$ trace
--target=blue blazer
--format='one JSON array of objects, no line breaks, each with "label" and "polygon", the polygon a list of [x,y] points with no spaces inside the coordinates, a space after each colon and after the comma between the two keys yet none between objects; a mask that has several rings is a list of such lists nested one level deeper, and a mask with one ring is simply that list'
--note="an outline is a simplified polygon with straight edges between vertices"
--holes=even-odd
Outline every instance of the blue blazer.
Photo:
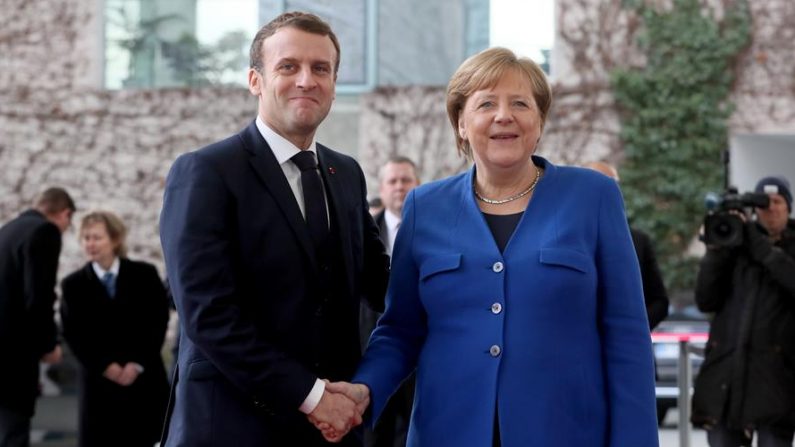
[{"label": "blue blazer", "polygon": [[[233,446],[250,447],[291,445],[312,446],[328,445],[317,430],[298,409],[319,377],[349,381],[361,356],[358,328],[359,301],[366,296],[376,308],[383,305],[389,262],[366,203],[364,174],[354,159],[318,145],[318,159],[327,194],[334,238],[339,242],[340,265],[320,264],[294,194],[271,150],[253,122],[237,135],[176,159],[167,179],[160,229],[167,271],[182,329],[177,376],[166,429],[165,447]],[[319,285],[323,270],[338,272],[339,289],[330,290]],[[353,434],[343,440],[343,445],[359,445]]]},{"label": "blue blazer", "polygon": [[546,171],[504,252],[500,253],[472,193],[474,170],[412,190],[405,203],[403,222],[394,247],[386,308],[353,381],[367,384],[371,389],[372,415],[377,418],[391,392],[416,367],[417,385],[408,446],[491,446],[496,409],[503,446],[649,447],[658,445],[652,352],[638,266],[617,183],[596,172],[579,168],[557,167],[537,156],[532,160]]}]

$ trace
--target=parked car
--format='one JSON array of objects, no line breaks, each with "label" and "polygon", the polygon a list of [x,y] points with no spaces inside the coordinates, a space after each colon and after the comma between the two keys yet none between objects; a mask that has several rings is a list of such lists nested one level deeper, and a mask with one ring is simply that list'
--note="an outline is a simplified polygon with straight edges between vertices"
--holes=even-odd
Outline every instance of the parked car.
[{"label": "parked car", "polygon": [[[692,377],[694,381],[703,360],[704,347],[709,330],[709,323],[708,316],[702,313],[693,304],[680,309],[671,309],[667,318],[656,327],[652,333],[653,348],[656,366],[656,390],[658,423],[662,424],[669,409],[677,407],[677,401],[679,393],[678,380],[679,356],[679,339],[683,337],[692,338],[689,342],[692,371]],[[690,392],[692,396],[692,382]]]}]

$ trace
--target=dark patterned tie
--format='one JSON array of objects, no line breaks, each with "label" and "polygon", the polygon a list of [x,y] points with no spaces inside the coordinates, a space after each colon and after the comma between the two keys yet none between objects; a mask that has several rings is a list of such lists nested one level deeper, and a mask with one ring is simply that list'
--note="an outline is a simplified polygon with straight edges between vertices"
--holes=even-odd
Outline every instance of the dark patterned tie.
[{"label": "dark patterned tie", "polygon": [[115,294],[115,275],[111,272],[106,272],[101,279],[101,283],[102,282],[110,298],[114,298]]},{"label": "dark patterned tie", "polygon": [[313,152],[306,150],[299,153],[292,157],[292,161],[296,164],[301,171],[301,181],[303,190],[305,210],[305,218],[313,241],[316,247],[319,247],[328,235],[329,229],[325,198],[322,186],[322,182],[319,171],[317,169],[318,165]]}]

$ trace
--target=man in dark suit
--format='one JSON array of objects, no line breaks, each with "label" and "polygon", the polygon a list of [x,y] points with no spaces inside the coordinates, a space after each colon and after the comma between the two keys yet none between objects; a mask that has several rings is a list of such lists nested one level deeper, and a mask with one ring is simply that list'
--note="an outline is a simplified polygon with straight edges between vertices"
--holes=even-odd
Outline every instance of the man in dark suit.
[{"label": "man in dark suit", "polygon": [[[645,303],[650,329],[653,329],[668,316],[669,301],[651,240],[645,232],[634,228],[630,228],[631,235],[639,262]],[[585,167],[595,170],[619,182],[619,176],[614,166],[604,162],[589,162]]]},{"label": "man in dark suit", "polygon": [[[385,209],[375,215],[375,221],[380,231],[380,236],[390,255],[402,217],[403,204],[408,192],[420,183],[416,170],[416,164],[410,159],[403,156],[393,156],[380,168],[378,176],[379,184],[379,197]],[[412,375],[392,397],[385,408],[374,429],[365,431],[365,447],[380,447],[405,446],[413,401],[414,379]],[[362,349],[365,349],[370,336],[382,312],[363,305],[360,314],[360,330]]]},{"label": "man in dark suit", "polygon": [[[382,310],[389,262],[367,207],[364,175],[355,160],[314,142],[315,131],[331,107],[339,61],[339,43],[328,25],[313,14],[284,13],[263,27],[253,39],[248,77],[250,92],[258,98],[258,118],[235,136],[178,158],[168,174],[161,217],[161,237],[170,284],[181,323],[179,362],[163,445],[170,446],[319,446],[328,444],[313,424],[344,433],[359,422],[367,402],[355,402],[343,395],[330,392],[323,379],[337,381],[351,378],[360,357],[358,322],[360,298],[369,298],[372,306]],[[360,446],[360,434],[353,430],[341,440],[341,445]]]},{"label": "man in dark suit", "polygon": [[75,206],[73,200],[66,191],[60,188],[49,188],[38,197],[34,206],[0,228],[0,362],[0,447],[29,446],[30,421],[34,413],[35,401],[38,394],[39,361],[51,364],[60,362],[62,349],[58,346],[53,306],[56,298],[54,289],[63,233],[70,225]]}]

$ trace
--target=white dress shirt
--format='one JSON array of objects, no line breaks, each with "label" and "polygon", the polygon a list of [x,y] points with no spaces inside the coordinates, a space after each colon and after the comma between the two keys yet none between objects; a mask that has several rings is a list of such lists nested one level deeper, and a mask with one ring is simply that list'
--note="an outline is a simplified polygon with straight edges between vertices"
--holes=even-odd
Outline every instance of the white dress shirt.
[{"label": "white dress shirt", "polygon": [[[290,159],[302,150],[267,126],[261,118],[257,115],[256,124],[258,130],[270,147],[285,176],[290,187],[294,194],[297,203],[304,218],[306,217],[301,180],[301,171]],[[311,413],[318,405],[325,389],[325,382],[317,378],[315,383],[309,394],[299,408],[300,411],[306,414]],[[314,152],[317,160],[316,141],[313,139],[307,150]],[[326,208],[328,214],[328,199],[326,198]]]},{"label": "white dress shirt", "polygon": [[384,215],[387,232],[387,237],[388,243],[386,247],[389,255],[391,256],[392,250],[401,221],[401,217],[396,215],[388,209],[385,209]]},{"label": "white dress shirt", "polygon": [[[258,116],[256,120],[256,125],[260,133],[263,137],[270,147],[285,176],[296,199],[297,203],[304,218],[306,217],[302,184],[301,183],[301,172],[297,165],[291,161],[292,157],[302,151],[288,140],[277,133],[267,126],[262,119]],[[314,138],[306,150],[313,152],[317,161],[319,162],[317,155],[316,144]],[[325,191],[325,186],[321,180],[321,184],[324,189],[324,195],[326,202],[327,218],[329,213],[328,200]]]},{"label": "white dress shirt", "polygon": [[92,266],[93,270],[99,279],[101,280],[105,274],[105,273],[109,272],[113,274],[115,278],[118,278],[119,271],[120,265],[119,257],[115,257],[113,262],[108,270],[103,269],[97,262],[92,262]]}]

